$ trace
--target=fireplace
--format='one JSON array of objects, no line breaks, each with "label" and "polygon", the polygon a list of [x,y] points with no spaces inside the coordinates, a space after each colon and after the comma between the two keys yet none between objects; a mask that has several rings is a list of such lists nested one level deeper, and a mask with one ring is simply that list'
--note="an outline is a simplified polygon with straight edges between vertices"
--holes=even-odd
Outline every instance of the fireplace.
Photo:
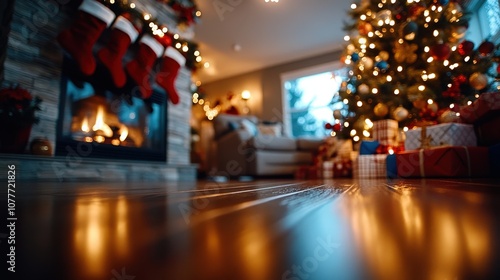
[{"label": "fireplace", "polygon": [[98,68],[95,74],[89,77],[83,76],[76,71],[74,63],[68,56],[64,58],[61,85],[61,100],[59,108],[59,117],[56,134],[56,155],[63,156],[71,155],[76,152],[86,157],[97,158],[124,159],[152,161],[166,161],[166,135],[167,121],[165,92],[155,88],[151,98],[146,101],[140,98],[138,92],[133,85],[127,85],[119,90],[110,85],[105,72],[100,72]]}]

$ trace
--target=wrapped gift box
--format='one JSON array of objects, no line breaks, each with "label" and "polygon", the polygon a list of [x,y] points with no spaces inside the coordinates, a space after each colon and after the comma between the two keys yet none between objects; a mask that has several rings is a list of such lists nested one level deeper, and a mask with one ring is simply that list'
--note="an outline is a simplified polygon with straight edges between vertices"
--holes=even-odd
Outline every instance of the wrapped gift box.
[{"label": "wrapped gift box", "polygon": [[[434,125],[426,127],[426,137],[430,137],[430,146],[434,147],[441,146],[466,146],[470,147],[477,146],[477,140],[473,125],[468,124],[449,123]],[[416,128],[406,132],[405,150],[415,150],[421,148],[422,134],[422,128]]]},{"label": "wrapped gift box", "polygon": [[412,151],[407,151],[396,154],[397,168],[398,177],[489,177],[490,173],[490,168],[488,152],[488,148],[484,147],[432,147],[434,148],[416,150]]},{"label": "wrapped gift box", "polygon": [[478,140],[479,145],[488,146],[500,143],[500,120],[500,93],[496,92],[497,93],[487,93],[481,94],[477,100],[473,102],[470,106],[466,106],[460,109],[460,118],[466,123],[474,125]]},{"label": "wrapped gift box", "polygon": [[386,170],[386,159],[387,155],[383,154],[378,154],[374,155],[360,155],[354,160],[353,165],[353,178],[386,178],[387,173]]},{"label": "wrapped gift box", "polygon": [[378,141],[381,145],[392,146],[398,146],[398,138],[399,130],[397,121],[390,119],[386,120],[382,120],[373,122],[372,132],[372,136],[374,140]]},{"label": "wrapped gift box", "polygon": [[386,159],[386,163],[387,177],[390,178],[397,178],[397,163],[396,154],[389,154]]},{"label": "wrapped gift box", "polygon": [[339,158],[334,160],[333,173],[333,177],[335,178],[339,178],[352,177],[352,161],[348,158]]},{"label": "wrapped gift box", "polygon": [[485,93],[480,95],[478,99],[468,106],[462,107],[459,112],[460,114],[460,118],[465,122],[471,124],[486,116],[491,113],[495,111],[500,110],[500,92],[495,92],[493,93]]},{"label": "wrapped gift box", "polygon": [[321,173],[321,178],[328,179],[333,178],[334,176],[334,162],[333,160],[331,161],[326,161],[322,162]]},{"label": "wrapped gift box", "polygon": [[377,141],[371,141],[363,140],[365,141],[361,141],[359,151],[360,155],[367,155],[376,154],[377,148],[379,147],[380,143]]}]

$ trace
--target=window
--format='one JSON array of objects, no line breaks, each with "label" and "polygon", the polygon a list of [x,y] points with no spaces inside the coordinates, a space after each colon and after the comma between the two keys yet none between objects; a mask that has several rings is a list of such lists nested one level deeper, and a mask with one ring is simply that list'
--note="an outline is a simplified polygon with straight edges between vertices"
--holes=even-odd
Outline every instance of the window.
[{"label": "window", "polygon": [[296,137],[303,136],[324,137],[332,131],[324,129],[325,123],[334,123],[333,111],[337,109],[342,109],[342,104],[338,102],[338,91],[342,82],[347,76],[348,69],[343,67],[342,63],[331,63],[307,69],[283,74],[281,78],[282,83],[285,133],[290,136]]},{"label": "window", "polygon": [[500,0],[487,0],[485,1],[472,1],[470,5],[468,6],[468,10],[473,12],[476,11],[471,19],[471,26],[469,30],[468,36],[470,40],[474,41],[475,43],[479,43],[488,38],[490,40],[496,43],[500,41]]}]

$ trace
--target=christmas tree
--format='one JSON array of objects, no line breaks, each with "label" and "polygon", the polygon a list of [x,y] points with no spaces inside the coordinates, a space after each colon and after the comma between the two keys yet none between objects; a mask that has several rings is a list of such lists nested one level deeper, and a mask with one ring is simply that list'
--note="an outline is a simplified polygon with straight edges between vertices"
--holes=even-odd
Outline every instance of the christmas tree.
[{"label": "christmas tree", "polygon": [[349,33],[345,38],[348,43],[341,60],[351,68],[348,79],[343,83],[339,92],[339,100],[345,104],[344,109],[335,111],[336,124],[328,126],[334,130],[336,135],[345,138],[351,137],[356,141],[370,137],[370,131],[373,121],[384,119],[394,119],[399,122],[400,128],[456,121],[459,117],[456,113],[459,107],[467,104],[476,99],[481,94],[490,90],[497,72],[491,73],[496,57],[495,52],[498,48],[492,42],[484,41],[476,49],[473,42],[466,40],[465,36],[469,25],[467,14],[458,1],[438,0],[408,0],[404,1],[388,0],[363,0],[358,4],[352,4],[350,14],[352,21],[346,24],[345,30]]}]

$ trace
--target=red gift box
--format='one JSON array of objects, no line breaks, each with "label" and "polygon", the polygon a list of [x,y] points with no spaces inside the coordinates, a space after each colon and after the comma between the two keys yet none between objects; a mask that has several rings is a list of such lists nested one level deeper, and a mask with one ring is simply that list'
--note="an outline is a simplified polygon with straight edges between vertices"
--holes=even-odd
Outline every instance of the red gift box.
[{"label": "red gift box", "polygon": [[447,147],[437,147],[403,152],[396,154],[398,176],[403,177],[488,177],[490,174],[490,168],[488,154],[488,148],[484,147],[469,147],[449,146]]},{"label": "red gift box", "polygon": [[485,93],[480,95],[478,99],[471,104],[460,109],[460,117],[464,123],[474,124],[475,129],[478,140],[478,144],[484,146],[489,146],[500,143],[500,120],[500,92],[496,92],[492,93]]}]

